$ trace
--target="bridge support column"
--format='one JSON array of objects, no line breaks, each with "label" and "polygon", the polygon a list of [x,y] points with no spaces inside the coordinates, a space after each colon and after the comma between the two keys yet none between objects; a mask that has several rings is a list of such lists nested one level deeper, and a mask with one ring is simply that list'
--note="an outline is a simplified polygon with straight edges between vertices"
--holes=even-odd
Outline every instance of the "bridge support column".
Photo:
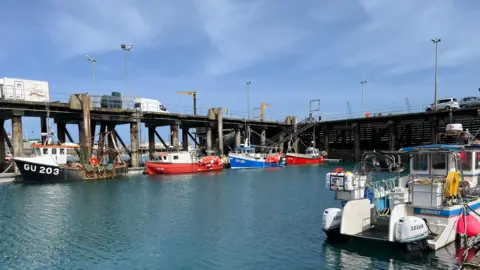
[{"label": "bridge support column", "polygon": [[57,124],[57,138],[60,142],[61,143],[65,143],[66,141],[66,122],[62,121],[59,121],[55,124]]},{"label": "bridge support column", "polygon": [[138,150],[139,146],[138,135],[138,122],[133,122],[131,123],[130,124],[130,143],[131,153],[130,166],[133,167],[138,167]]},{"label": "bridge support column", "polygon": [[223,123],[222,108],[217,108],[217,116],[218,134],[218,151],[221,157],[222,156],[224,155],[223,140]]},{"label": "bridge support column", "polygon": [[261,146],[265,146],[266,140],[266,129],[262,129],[261,132],[260,141],[261,139]]},{"label": "bridge support column", "polygon": [[396,142],[397,138],[396,130],[396,126],[395,122],[391,121],[388,121],[387,125],[389,129],[389,150],[391,151],[395,151],[396,149]]},{"label": "bridge support column", "polygon": [[[12,119],[12,129],[13,149],[13,153],[12,153],[14,157],[19,157],[23,155],[23,141],[22,120],[21,116],[13,116]],[[18,170],[15,166],[15,171],[18,172]]]},{"label": "bridge support column", "polygon": [[431,144],[435,144],[437,143],[438,125],[438,119],[434,116],[435,117],[431,117],[429,123],[430,121],[430,142]]},{"label": "bridge support column", "polygon": [[327,152],[327,156],[329,153],[329,128],[325,126],[323,130],[324,138],[324,151]]},{"label": "bridge support column", "polygon": [[150,159],[154,159],[155,155],[155,126],[148,126],[148,133],[149,151],[149,157]]},{"label": "bridge support column", "polygon": [[177,124],[174,124],[170,126],[171,134],[171,141],[170,141],[172,148],[173,146],[174,151],[177,151],[179,148],[178,134],[179,128]]},{"label": "bridge support column", "polygon": [[100,157],[104,157],[105,151],[105,145],[106,127],[107,127],[105,123],[101,122],[100,126],[98,142],[98,148],[100,151],[101,152],[97,152],[97,156]]},{"label": "bridge support column", "polygon": [[206,137],[207,151],[207,155],[211,155],[212,147],[212,129],[211,127],[207,127],[206,130]]},{"label": "bridge support column", "polygon": [[79,138],[82,151],[80,159],[82,163],[86,164],[91,156],[91,150],[90,146],[92,145],[91,130],[90,106],[90,99],[88,94],[82,94],[81,96],[82,104],[81,102],[82,108],[82,112],[83,118],[79,122]]},{"label": "bridge support column", "polygon": [[235,131],[235,147],[240,147],[241,141],[241,132],[240,128],[236,128]]},{"label": "bridge support column", "polygon": [[360,161],[361,157],[360,137],[360,126],[357,122],[354,128],[354,157],[355,161]]},{"label": "bridge support column", "polygon": [[47,138],[47,121],[46,117],[40,117],[41,131],[41,139],[42,143],[46,143],[45,142]]},{"label": "bridge support column", "polygon": [[[108,140],[108,148],[113,149],[115,149],[115,146],[119,147],[118,146],[118,145],[115,134],[115,124],[107,124],[108,137],[107,142]],[[109,156],[109,162],[113,164],[116,160],[116,156],[114,153],[110,153]]]},{"label": "bridge support column", "polygon": [[188,136],[189,128],[187,127],[182,127],[182,147],[184,151],[188,151]]}]

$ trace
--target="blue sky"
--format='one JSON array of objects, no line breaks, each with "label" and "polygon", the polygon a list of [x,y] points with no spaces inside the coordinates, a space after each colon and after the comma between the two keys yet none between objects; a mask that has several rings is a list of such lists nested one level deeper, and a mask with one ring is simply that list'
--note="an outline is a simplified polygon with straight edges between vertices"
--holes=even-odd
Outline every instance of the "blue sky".
[{"label": "blue sky", "polygon": [[[251,80],[251,108],[259,107],[261,102],[272,103],[266,112],[267,118],[282,119],[287,115],[306,116],[310,99],[321,99],[321,115],[348,114],[347,100],[353,112],[361,111],[361,80],[368,80],[365,89],[365,111],[372,111],[391,108],[406,108],[405,95],[412,106],[432,103],[434,96],[434,69],[435,47],[431,40],[434,36],[440,37],[439,50],[439,97],[477,95],[480,84],[477,78],[479,73],[480,39],[478,32],[480,5],[479,1],[437,1],[327,0],[323,1],[223,0],[130,0],[78,1],[47,0],[43,1],[8,1],[2,4],[2,23],[0,27],[3,37],[0,47],[0,76],[49,81],[52,97],[67,99],[72,92],[89,92],[95,94],[108,94],[113,91],[125,92],[125,68],[120,43],[133,43],[133,49],[129,55],[130,89],[129,95],[159,99],[170,111],[191,112],[191,97],[175,94],[177,90],[197,90],[199,112],[204,113],[211,107],[230,108],[232,116],[245,117],[247,113],[246,80]],[[85,53],[97,60],[95,89],[92,89],[90,64],[85,60]],[[24,121],[27,129],[38,129],[36,120]]]}]

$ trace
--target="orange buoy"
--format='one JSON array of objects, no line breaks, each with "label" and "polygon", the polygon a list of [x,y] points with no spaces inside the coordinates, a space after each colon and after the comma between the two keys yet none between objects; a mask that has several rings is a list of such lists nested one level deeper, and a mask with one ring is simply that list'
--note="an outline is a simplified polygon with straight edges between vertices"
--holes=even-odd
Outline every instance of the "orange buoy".
[{"label": "orange buoy", "polygon": [[89,160],[90,165],[94,166],[98,164],[98,159],[95,157],[91,157]]},{"label": "orange buoy", "polygon": [[344,172],[344,169],[342,168],[336,168],[334,171],[334,173],[337,173]]}]

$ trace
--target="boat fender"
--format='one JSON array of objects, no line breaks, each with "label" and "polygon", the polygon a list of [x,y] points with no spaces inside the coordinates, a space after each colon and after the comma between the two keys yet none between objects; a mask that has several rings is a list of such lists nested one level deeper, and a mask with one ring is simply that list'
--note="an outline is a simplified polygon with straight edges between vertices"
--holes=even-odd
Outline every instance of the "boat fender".
[{"label": "boat fender", "polygon": [[457,233],[462,235],[464,234],[465,224],[466,222],[466,234],[468,237],[472,237],[477,236],[480,232],[480,223],[473,215],[469,215],[465,216],[465,221],[463,215],[461,215],[458,220],[457,227]]},{"label": "boat fender", "polygon": [[396,222],[395,227],[395,241],[401,243],[409,243],[421,240],[427,238],[429,234],[428,228],[424,220],[421,218],[413,216],[407,216],[401,218]]},{"label": "boat fender", "polygon": [[342,214],[342,209],[336,208],[328,208],[324,210],[324,211],[322,219],[322,228],[324,231],[328,231],[339,228],[341,224]]},{"label": "boat fender", "polygon": [[91,157],[89,160],[90,165],[94,166],[97,165],[98,165],[98,159],[95,157]]},{"label": "boat fender", "polygon": [[337,167],[334,171],[334,173],[344,172],[344,169],[340,167],[338,169]]}]

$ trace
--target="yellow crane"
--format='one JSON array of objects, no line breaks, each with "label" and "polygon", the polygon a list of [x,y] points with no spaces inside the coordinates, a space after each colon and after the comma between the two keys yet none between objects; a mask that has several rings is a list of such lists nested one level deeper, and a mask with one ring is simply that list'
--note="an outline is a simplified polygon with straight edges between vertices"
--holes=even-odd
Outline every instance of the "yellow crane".
[{"label": "yellow crane", "polygon": [[261,105],[261,121],[264,121],[265,114],[264,113],[266,107],[270,107],[271,105],[272,104],[267,104],[262,102]]},{"label": "yellow crane", "polygon": [[196,102],[197,92],[195,91],[176,91],[177,94],[184,94],[189,95],[193,97],[193,105],[194,115],[196,115]]}]

